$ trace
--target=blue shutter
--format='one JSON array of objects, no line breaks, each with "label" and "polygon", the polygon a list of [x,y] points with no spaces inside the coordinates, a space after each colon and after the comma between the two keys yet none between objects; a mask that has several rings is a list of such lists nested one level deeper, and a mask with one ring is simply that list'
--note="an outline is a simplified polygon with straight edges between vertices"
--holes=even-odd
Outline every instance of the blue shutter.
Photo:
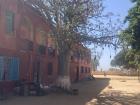
[{"label": "blue shutter", "polygon": [[0,56],[0,80],[4,79],[3,78],[4,72],[4,57]]},{"label": "blue shutter", "polygon": [[5,56],[4,59],[4,78],[2,79],[7,80],[9,79],[9,69],[10,67],[9,66],[10,58]]},{"label": "blue shutter", "polygon": [[9,66],[10,67],[9,70],[9,79],[12,80],[19,80],[19,59],[15,57],[11,57],[10,63]]}]

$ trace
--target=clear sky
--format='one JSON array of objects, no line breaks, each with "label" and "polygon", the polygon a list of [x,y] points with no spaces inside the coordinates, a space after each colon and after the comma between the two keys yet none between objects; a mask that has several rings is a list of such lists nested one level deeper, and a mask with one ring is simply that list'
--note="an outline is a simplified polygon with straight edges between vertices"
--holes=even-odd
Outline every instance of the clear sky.
[{"label": "clear sky", "polygon": [[[105,12],[111,12],[117,15],[120,15],[120,17],[123,21],[124,19],[126,15],[127,17],[128,11],[133,5],[130,1],[131,0],[103,0],[104,2],[105,8]],[[117,52],[115,52],[115,51],[111,49],[105,48],[105,50],[103,52],[102,56],[100,60],[100,65],[99,69],[108,70],[110,67],[110,62],[112,58],[113,60],[113,58]],[[111,54],[111,59],[110,57]]]}]

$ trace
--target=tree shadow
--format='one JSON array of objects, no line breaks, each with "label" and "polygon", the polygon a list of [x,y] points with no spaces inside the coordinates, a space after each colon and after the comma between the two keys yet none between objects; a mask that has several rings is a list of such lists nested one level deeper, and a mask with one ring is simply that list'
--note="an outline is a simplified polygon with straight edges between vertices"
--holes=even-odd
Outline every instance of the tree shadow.
[{"label": "tree shadow", "polygon": [[[45,96],[39,97],[32,96],[30,97],[21,97],[11,98],[1,103],[3,104],[1,105],[41,105],[39,104],[44,105],[87,105],[85,104],[95,98],[99,98],[97,97],[104,88],[108,86],[110,79],[108,78],[97,78],[94,80],[87,80],[81,81],[77,83],[72,84],[72,88],[77,89],[79,90],[78,95],[74,95],[63,93],[51,93]],[[11,103],[12,101],[12,104]]]},{"label": "tree shadow", "polygon": [[[103,89],[105,89],[109,84],[110,79],[108,78],[96,78],[95,80],[87,81],[82,81],[73,85],[73,88],[75,88],[79,89],[79,95],[74,98],[76,99],[72,100],[76,103],[72,103],[74,104],[73,105],[85,105],[85,104],[93,99],[97,98],[97,97]],[[69,104],[67,105],[72,105],[72,104]]]},{"label": "tree shadow", "polygon": [[95,105],[140,105],[140,92],[139,94],[135,94],[129,93],[118,91],[111,91],[104,93],[99,96],[98,99],[97,104]]}]

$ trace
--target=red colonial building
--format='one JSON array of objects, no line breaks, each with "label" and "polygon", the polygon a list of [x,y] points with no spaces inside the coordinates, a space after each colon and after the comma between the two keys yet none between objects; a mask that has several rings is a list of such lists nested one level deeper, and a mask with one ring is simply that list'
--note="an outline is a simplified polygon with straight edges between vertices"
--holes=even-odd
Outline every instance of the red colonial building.
[{"label": "red colonial building", "polygon": [[[7,89],[10,91],[14,85],[14,81],[21,80],[25,80],[30,82],[37,81],[44,85],[48,85],[52,83],[57,79],[58,75],[58,56],[53,40],[50,36],[50,31],[49,24],[45,21],[43,19],[33,8],[24,3],[19,0],[0,0],[0,82],[0,86],[2,86],[1,84],[6,84],[3,86],[8,87],[11,87]],[[72,82],[80,80],[90,75],[90,52],[87,48],[83,47],[79,47],[81,51],[77,50],[75,50],[71,56],[71,65],[70,72],[71,80]],[[83,52],[83,54],[79,53],[82,52]]]},{"label": "red colonial building", "polygon": [[90,76],[91,74],[91,53],[89,49],[85,47],[81,46],[83,45],[79,45],[74,47],[76,48],[74,49],[72,54],[71,57],[70,69],[70,73],[71,81],[74,82],[78,81]]}]

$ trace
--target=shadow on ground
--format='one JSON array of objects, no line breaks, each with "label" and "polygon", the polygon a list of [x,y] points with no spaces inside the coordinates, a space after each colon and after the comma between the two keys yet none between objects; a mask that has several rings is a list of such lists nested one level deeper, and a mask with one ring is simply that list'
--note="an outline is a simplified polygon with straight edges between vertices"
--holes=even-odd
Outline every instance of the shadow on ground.
[{"label": "shadow on ground", "polygon": [[[95,105],[140,105],[140,94],[125,93],[120,91],[111,91],[104,93],[99,96],[97,102],[97,104]],[[92,103],[91,105],[93,105]]]},{"label": "shadow on ground", "polygon": [[72,87],[80,89],[79,90],[79,95],[77,97],[78,100],[76,101],[78,102],[72,105],[84,105],[91,100],[97,98],[98,94],[105,88],[109,85],[109,83],[110,79],[108,78],[96,78],[96,80],[88,81],[83,81],[79,83],[75,84],[76,85]]},{"label": "shadow on ground", "polygon": [[110,79],[106,78],[96,78],[96,80],[91,80],[81,81],[78,83],[73,84],[72,87],[75,88],[79,89],[79,94],[77,95],[70,95],[63,93],[52,93],[45,96],[37,97],[30,97],[32,96],[24,97],[13,97],[8,99],[4,101],[1,101],[0,103],[1,103],[0,105],[87,105],[85,104],[95,98],[97,98],[98,94],[107,86],[108,86]]}]

